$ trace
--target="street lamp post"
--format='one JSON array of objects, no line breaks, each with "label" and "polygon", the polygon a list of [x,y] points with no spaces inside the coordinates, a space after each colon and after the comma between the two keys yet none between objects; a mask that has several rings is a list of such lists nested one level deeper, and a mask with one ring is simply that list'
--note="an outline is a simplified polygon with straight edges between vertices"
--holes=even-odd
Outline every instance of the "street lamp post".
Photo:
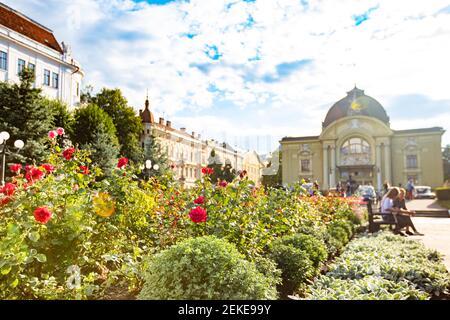
[{"label": "street lamp post", "polygon": [[144,165],[141,168],[146,171],[145,175],[147,178],[148,181],[150,177],[150,173],[152,168],[156,171],[160,170],[159,169],[159,165],[158,164],[154,164],[152,167],[152,163],[151,160],[146,160]]},{"label": "street lamp post", "polygon": [[179,180],[180,180],[182,186],[184,186],[185,182],[184,172],[185,166],[185,160],[184,153],[182,153],[181,156],[181,160],[177,161],[177,165],[179,165],[181,169],[181,176]]},{"label": "street lamp post", "polygon": [[[4,186],[5,184],[5,179],[6,159],[6,154],[7,152],[11,153],[7,144],[8,139],[9,141],[10,135],[8,132],[4,131],[0,133],[0,149],[2,160],[1,181],[1,185]],[[18,149],[19,150],[23,148],[25,143],[21,140],[16,140],[14,143],[14,147]]]}]

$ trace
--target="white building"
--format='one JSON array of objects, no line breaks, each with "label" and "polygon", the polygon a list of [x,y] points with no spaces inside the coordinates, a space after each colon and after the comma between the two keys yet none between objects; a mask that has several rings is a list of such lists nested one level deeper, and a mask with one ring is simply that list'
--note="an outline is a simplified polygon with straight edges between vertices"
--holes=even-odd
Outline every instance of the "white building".
[{"label": "white building", "polygon": [[[143,125],[143,129],[141,139],[141,144],[143,148],[152,136],[156,137],[161,146],[167,153],[169,162],[174,168],[177,178],[187,187],[193,186],[196,180],[201,178],[201,168],[213,162],[224,165],[231,164],[232,168],[239,171],[244,169],[244,155],[242,151],[232,147],[226,143],[220,143],[214,140],[210,140],[202,141],[200,135],[194,132],[190,133],[184,128],[177,129],[173,127],[171,122],[161,118],[156,122],[150,108],[150,104],[147,98],[145,102],[145,108],[139,112]],[[215,157],[211,160],[211,151],[215,150]]]},{"label": "white building", "polygon": [[0,81],[6,81],[14,83],[19,82],[19,74],[25,66],[34,69],[36,77],[35,87],[41,88],[44,94],[50,98],[59,100],[66,103],[69,107],[73,107],[80,102],[80,98],[81,82],[84,75],[78,63],[72,58],[69,46],[58,43],[51,30],[20,13],[5,5],[0,2]]}]

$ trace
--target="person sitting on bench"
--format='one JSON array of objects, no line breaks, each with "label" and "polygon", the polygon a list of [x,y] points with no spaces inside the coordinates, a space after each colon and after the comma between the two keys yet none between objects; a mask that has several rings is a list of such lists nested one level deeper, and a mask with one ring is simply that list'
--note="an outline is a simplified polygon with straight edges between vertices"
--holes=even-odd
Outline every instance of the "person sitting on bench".
[{"label": "person sitting on bench", "polygon": [[[406,234],[411,235],[423,235],[422,233],[418,232],[413,223],[411,219],[415,212],[407,209],[405,199],[406,190],[400,187],[400,191],[398,197],[394,201],[394,205],[393,203],[394,208],[398,210],[397,213],[397,223],[398,221],[397,229],[400,230],[406,227]],[[414,233],[409,230],[411,228],[414,232]]]},{"label": "person sitting on bench", "polygon": [[381,201],[381,213],[386,214],[391,214],[389,215],[383,215],[382,217],[384,221],[389,222],[396,222],[396,217],[393,216],[397,213],[398,209],[394,208],[394,200],[398,197],[399,191],[398,187],[393,187],[384,195]]}]

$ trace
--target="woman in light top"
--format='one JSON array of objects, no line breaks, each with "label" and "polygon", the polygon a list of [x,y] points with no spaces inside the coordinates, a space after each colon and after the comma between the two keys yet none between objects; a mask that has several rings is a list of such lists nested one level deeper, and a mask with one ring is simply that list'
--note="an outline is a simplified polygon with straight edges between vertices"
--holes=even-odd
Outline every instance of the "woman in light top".
[{"label": "woman in light top", "polygon": [[[394,208],[394,201],[398,196],[400,192],[399,188],[395,187],[389,189],[382,199],[381,204],[381,213],[386,214],[391,214],[387,216],[385,215],[382,216],[384,221],[391,222],[397,222],[396,216],[398,212],[398,208]],[[397,225],[394,231],[394,233],[404,236],[407,236],[399,230],[398,225]]]}]

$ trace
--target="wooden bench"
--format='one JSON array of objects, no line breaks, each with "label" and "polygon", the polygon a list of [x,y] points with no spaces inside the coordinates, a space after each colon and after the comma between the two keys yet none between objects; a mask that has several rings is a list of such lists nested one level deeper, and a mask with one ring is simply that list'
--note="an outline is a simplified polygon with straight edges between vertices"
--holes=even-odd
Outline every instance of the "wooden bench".
[{"label": "wooden bench", "polygon": [[[397,225],[397,221],[396,216],[389,213],[388,214],[384,213],[381,213],[379,208],[375,211],[373,210],[372,205],[372,200],[366,198],[368,214],[369,226],[369,232],[371,233],[379,231],[381,225],[389,225],[391,229],[395,229]],[[384,216],[389,217],[394,219],[385,220],[383,219]],[[375,217],[379,217],[378,216],[382,218],[380,219],[375,219]]]}]

